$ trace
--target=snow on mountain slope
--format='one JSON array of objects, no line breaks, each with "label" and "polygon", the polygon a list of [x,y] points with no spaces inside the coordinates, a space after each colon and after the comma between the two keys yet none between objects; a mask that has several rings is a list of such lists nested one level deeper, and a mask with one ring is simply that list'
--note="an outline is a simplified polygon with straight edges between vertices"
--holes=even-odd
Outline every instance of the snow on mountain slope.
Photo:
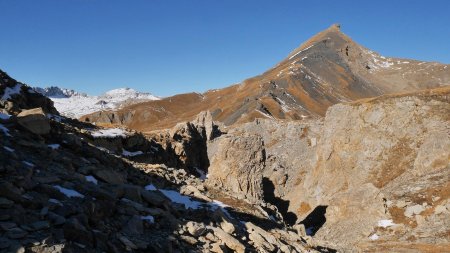
[{"label": "snow on mountain slope", "polygon": [[84,115],[103,110],[119,109],[123,106],[153,100],[159,100],[160,98],[149,93],[138,92],[130,88],[120,88],[111,90],[99,96],[91,96],[84,93],[79,93],[73,90],[64,89],[57,87],[40,88],[36,87],[34,90],[50,98],[54,103],[55,107],[62,115],[73,118],[78,118]]}]

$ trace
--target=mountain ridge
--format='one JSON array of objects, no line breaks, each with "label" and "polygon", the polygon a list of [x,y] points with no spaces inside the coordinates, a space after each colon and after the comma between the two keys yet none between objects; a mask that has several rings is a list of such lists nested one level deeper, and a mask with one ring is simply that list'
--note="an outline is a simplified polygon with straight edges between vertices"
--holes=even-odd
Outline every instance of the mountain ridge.
[{"label": "mountain ridge", "polygon": [[82,116],[96,111],[118,109],[126,105],[153,100],[159,100],[160,98],[150,93],[144,92],[140,92],[130,88],[119,88],[110,90],[98,96],[92,96],[85,93],[80,93],[71,89],[61,88],[54,86],[44,88],[36,87],[32,88],[37,92],[49,97],[53,101],[56,108],[62,115],[73,118],[78,118]]},{"label": "mountain ridge", "polygon": [[[201,94],[188,93],[180,94],[157,101],[136,104],[116,110],[97,112],[84,116],[80,119],[106,125],[123,125],[141,131],[149,131],[172,127],[180,120],[191,121],[200,111],[210,110],[214,119],[229,125],[248,122],[258,118],[270,118],[294,120],[323,117],[328,107],[334,104],[391,93],[404,92],[437,87],[450,84],[450,65],[396,58],[385,57],[358,44],[342,32],[339,25],[334,25],[317,34],[295,49],[288,56],[273,67],[260,75],[247,79],[240,83],[220,89],[211,90]],[[171,102],[173,100],[178,101],[178,105]]]}]

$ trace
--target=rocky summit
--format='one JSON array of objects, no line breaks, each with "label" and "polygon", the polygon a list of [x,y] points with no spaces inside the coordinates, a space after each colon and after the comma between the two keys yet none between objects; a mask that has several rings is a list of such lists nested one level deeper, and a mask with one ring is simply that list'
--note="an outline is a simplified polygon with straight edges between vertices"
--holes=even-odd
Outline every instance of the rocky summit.
[{"label": "rocky summit", "polygon": [[61,115],[49,98],[0,71],[0,252],[32,252],[36,253],[65,252],[197,252],[236,253],[257,252],[283,253],[300,252],[447,252],[450,246],[450,73],[446,65],[383,57],[355,43],[334,25],[303,44],[273,69],[242,84],[203,94],[184,94],[155,101],[140,103],[114,111],[102,111],[84,117],[81,121]]}]

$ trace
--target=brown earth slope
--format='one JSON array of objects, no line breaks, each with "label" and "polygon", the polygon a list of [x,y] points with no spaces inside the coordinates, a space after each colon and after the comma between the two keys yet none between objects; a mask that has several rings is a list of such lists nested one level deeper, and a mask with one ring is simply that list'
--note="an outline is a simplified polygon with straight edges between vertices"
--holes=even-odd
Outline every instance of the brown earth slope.
[{"label": "brown earth slope", "polygon": [[239,84],[222,89],[208,91],[202,94],[192,93],[178,95],[160,100],[132,105],[117,111],[103,111],[84,116],[83,120],[105,125],[112,124],[122,124],[137,130],[146,131],[171,127],[179,122],[193,119],[200,111],[211,110],[214,120],[223,122],[227,125],[252,121],[256,118],[272,118],[294,120],[324,116],[328,107],[334,104],[390,93],[411,91],[442,86],[450,84],[450,65],[435,63],[384,57],[359,45],[340,31],[339,25],[334,25],[319,33],[293,51],[289,56],[274,67],[261,75],[246,80]]}]

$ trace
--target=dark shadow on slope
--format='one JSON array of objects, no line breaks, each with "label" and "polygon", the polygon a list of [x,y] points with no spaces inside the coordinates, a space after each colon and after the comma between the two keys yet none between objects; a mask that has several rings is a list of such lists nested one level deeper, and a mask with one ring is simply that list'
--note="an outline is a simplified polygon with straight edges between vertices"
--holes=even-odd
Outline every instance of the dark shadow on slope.
[{"label": "dark shadow on slope", "polygon": [[297,216],[293,213],[288,211],[290,201],[284,200],[280,198],[275,196],[275,187],[272,181],[268,178],[264,177],[263,180],[263,186],[264,200],[267,202],[276,206],[283,217],[284,220],[286,224],[290,225],[294,225],[297,219]]},{"label": "dark shadow on slope", "polygon": [[325,217],[327,206],[318,206],[299,224],[304,224],[306,230],[306,234],[312,236],[314,236],[319,229],[324,225],[326,221],[326,217]]}]

